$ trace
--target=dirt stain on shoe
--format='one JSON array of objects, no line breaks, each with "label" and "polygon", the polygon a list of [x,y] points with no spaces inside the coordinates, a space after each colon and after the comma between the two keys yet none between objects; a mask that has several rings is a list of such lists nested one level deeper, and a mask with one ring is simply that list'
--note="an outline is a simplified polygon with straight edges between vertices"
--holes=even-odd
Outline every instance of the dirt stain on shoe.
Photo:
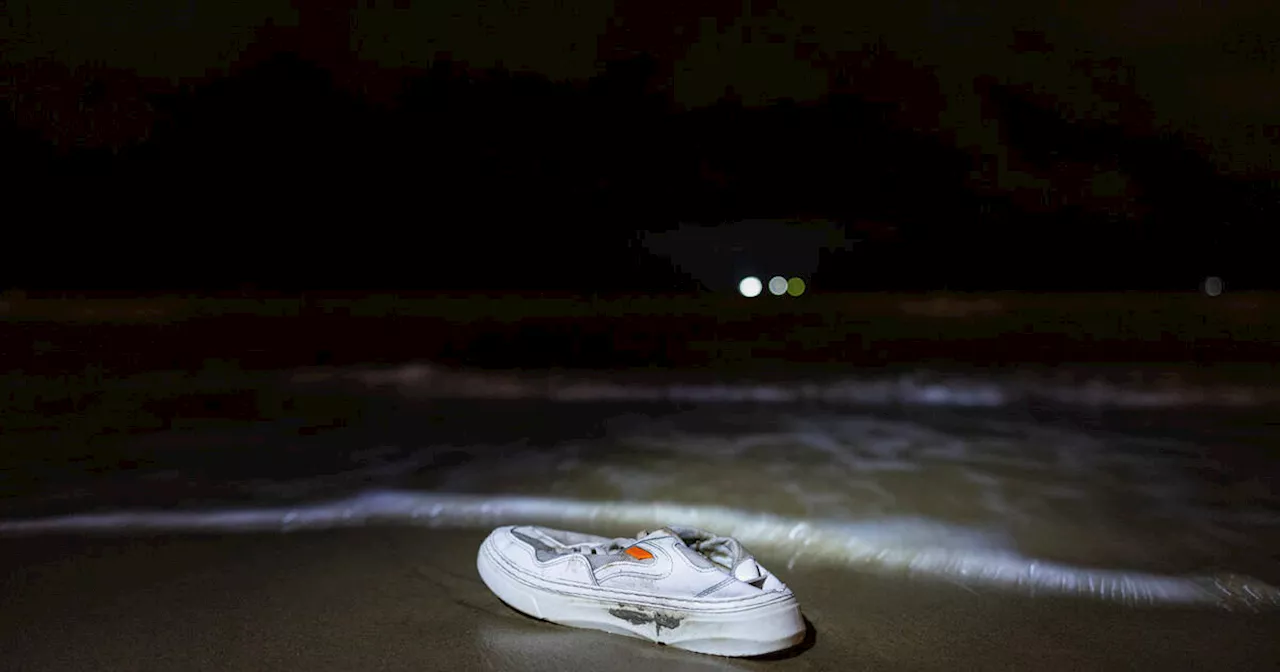
[{"label": "dirt stain on shoe", "polygon": [[681,623],[682,619],[672,615],[659,612],[647,613],[625,608],[609,609],[610,614],[617,618],[624,620],[635,625],[653,622],[658,634],[664,628],[671,630],[677,628]]}]

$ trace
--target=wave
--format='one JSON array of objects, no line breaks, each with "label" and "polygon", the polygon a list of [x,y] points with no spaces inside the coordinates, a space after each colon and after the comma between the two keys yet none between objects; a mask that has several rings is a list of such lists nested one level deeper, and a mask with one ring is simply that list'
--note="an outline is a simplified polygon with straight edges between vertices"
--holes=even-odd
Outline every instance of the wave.
[{"label": "wave", "polygon": [[296,384],[348,381],[372,388],[393,388],[403,393],[426,397],[472,399],[535,399],[569,402],[619,402],[626,401],[792,403],[809,402],[836,404],[1002,407],[1033,402],[1071,406],[1146,409],[1197,407],[1257,407],[1280,402],[1278,391],[1258,386],[1193,383],[1167,373],[1148,375],[1150,382],[1118,381],[1115,376],[1073,372],[961,375],[922,371],[892,375],[761,382],[739,381],[689,382],[690,373],[640,374],[552,374],[489,372],[446,369],[424,363],[381,368],[313,369],[294,372],[289,379]]},{"label": "wave", "polygon": [[1261,610],[1280,607],[1280,589],[1250,577],[1237,575],[1175,576],[1114,569],[1090,568],[1038,560],[1015,553],[1002,535],[915,518],[896,518],[865,521],[806,520],[720,507],[682,505],[673,503],[599,502],[507,496],[487,497],[400,491],[371,491],[347,499],[288,507],[266,508],[234,508],[198,511],[122,511],[0,521],[0,536],[21,536],[66,533],[191,532],[284,532],[384,525],[470,528],[519,523],[538,523],[552,525],[650,528],[674,521],[736,536],[748,544],[789,558],[788,569],[800,561],[947,580],[963,586],[1008,588],[1034,595],[1073,595],[1137,605],[1208,605],[1229,609]]}]

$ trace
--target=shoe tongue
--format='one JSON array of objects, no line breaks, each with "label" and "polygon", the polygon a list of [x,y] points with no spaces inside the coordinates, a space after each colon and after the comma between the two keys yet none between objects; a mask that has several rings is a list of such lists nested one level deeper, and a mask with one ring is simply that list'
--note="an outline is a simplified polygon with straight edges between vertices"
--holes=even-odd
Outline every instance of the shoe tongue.
[{"label": "shoe tongue", "polygon": [[636,537],[636,541],[643,541],[656,538],[671,537],[675,537],[683,542],[680,534],[670,528],[664,527],[649,531],[643,531]]}]

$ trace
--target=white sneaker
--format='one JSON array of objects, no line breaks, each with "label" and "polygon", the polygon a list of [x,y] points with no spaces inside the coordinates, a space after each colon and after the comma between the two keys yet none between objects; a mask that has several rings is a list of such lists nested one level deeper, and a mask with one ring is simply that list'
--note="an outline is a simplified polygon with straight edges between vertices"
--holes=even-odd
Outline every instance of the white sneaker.
[{"label": "white sneaker", "polygon": [[758,564],[737,540],[686,527],[670,526],[629,539],[615,539],[533,526],[504,526],[494,530],[480,547],[477,563],[482,580],[503,601],[524,614],[557,623],[636,637],[697,652],[728,656],[753,656],[784,650],[802,642],[807,628],[794,595],[781,581]]}]

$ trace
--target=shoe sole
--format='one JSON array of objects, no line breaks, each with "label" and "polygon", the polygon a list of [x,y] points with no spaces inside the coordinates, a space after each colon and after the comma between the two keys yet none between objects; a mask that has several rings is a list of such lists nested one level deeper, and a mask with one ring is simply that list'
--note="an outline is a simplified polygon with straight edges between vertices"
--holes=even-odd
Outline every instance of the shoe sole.
[{"label": "shoe sole", "polygon": [[487,539],[477,556],[477,568],[486,586],[507,605],[528,616],[571,627],[590,629],[637,638],[699,653],[733,657],[758,656],[785,650],[800,644],[806,636],[806,624],[794,598],[729,612],[704,612],[685,608],[675,609],[628,602],[625,595],[596,598],[566,594],[532,576],[520,572],[500,558]]}]

